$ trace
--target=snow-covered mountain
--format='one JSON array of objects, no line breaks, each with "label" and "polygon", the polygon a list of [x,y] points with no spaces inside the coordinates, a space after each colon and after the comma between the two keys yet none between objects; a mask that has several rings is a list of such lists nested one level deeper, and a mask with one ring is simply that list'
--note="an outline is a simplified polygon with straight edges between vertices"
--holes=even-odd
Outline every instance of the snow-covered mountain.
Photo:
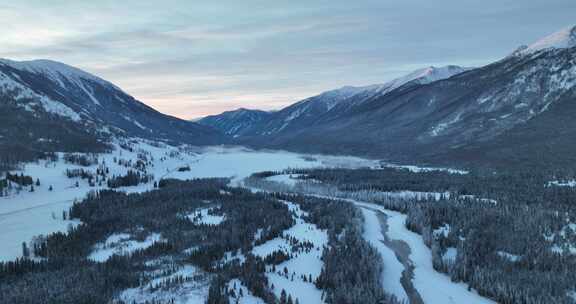
[{"label": "snow-covered mountain", "polygon": [[[221,143],[225,136],[211,128],[162,114],[138,101],[111,83],[81,70],[62,63],[48,60],[16,61],[0,59],[0,106],[4,115],[10,116],[0,122],[2,129],[0,139],[7,142],[21,140],[23,134],[33,134],[29,138],[54,145],[61,143],[60,148],[70,148],[70,144],[61,144],[73,138],[85,142],[90,141],[94,146],[106,136],[128,136],[201,144]],[[19,130],[11,128],[17,124],[25,126]],[[50,125],[50,131],[45,130]]]},{"label": "snow-covered mountain", "polygon": [[449,66],[437,67],[431,66],[414,71],[402,77],[393,80],[384,84],[378,85],[367,86],[365,92],[372,92],[381,94],[385,94],[408,83],[419,84],[427,84],[439,80],[446,79],[471,69],[454,65],[447,65]]},{"label": "snow-covered mountain", "polygon": [[267,119],[240,129],[237,135],[240,143],[271,148],[280,148],[308,152],[353,154],[410,161],[419,160],[441,162],[448,160],[467,162],[485,161],[492,164],[533,163],[537,159],[542,163],[565,163],[566,159],[572,159],[570,147],[576,146],[576,138],[570,130],[576,130],[576,54],[576,27],[569,27],[521,48],[511,55],[481,68],[467,69],[452,66],[441,68],[426,68],[385,84],[362,87],[347,87],[327,92],[301,101],[273,114]]},{"label": "snow-covered mountain", "polygon": [[[424,160],[459,159],[465,161],[488,160],[492,162],[505,161],[511,164],[514,159],[533,160],[537,158],[547,162],[560,161],[571,158],[568,147],[576,146],[576,139],[570,131],[576,129],[576,124],[572,118],[576,116],[576,49],[570,42],[574,33],[573,29],[563,30],[531,45],[530,52],[517,53],[492,64],[462,73],[449,78],[424,84],[403,85],[384,94],[365,100],[351,110],[343,112],[338,106],[306,127],[268,136],[264,135],[248,139],[248,143],[312,152],[359,154],[396,159]],[[549,37],[563,37],[567,39],[554,39]]]},{"label": "snow-covered mountain", "polygon": [[408,84],[414,85],[431,83],[438,80],[445,79],[469,69],[457,66],[447,66],[443,67],[429,67],[417,70],[404,76],[385,83],[359,87],[347,86],[338,89],[327,91],[318,95],[305,99],[276,112],[270,113],[253,112],[243,109],[228,112],[204,118],[199,122],[222,130],[226,133],[235,137],[270,136],[275,134],[289,132],[303,128],[313,124],[329,113],[336,115],[345,115],[347,111],[369,100],[385,94],[395,89]]},{"label": "snow-covered mountain", "polygon": [[563,49],[576,47],[576,26],[571,26],[573,27],[568,27],[547,36],[529,45],[522,46],[515,51],[512,55],[523,55],[532,54],[542,50],[553,49]]},{"label": "snow-covered mountain", "polygon": [[241,108],[233,111],[227,111],[217,115],[208,116],[196,121],[200,124],[215,128],[228,135],[236,136],[241,130],[249,128],[253,125],[258,123],[268,118],[271,114],[271,112]]}]

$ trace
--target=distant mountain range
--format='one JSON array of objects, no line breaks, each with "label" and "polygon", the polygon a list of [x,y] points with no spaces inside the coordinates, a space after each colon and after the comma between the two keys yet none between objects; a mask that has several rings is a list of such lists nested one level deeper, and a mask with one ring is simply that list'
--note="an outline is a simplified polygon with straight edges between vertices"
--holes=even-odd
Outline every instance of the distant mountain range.
[{"label": "distant mountain range", "polygon": [[107,143],[114,137],[137,137],[175,143],[202,145],[233,143],[265,148],[285,149],[303,152],[359,155],[395,161],[441,163],[467,165],[521,166],[542,165],[560,167],[575,160],[576,135],[576,26],[559,31],[528,46],[522,46],[505,58],[481,68],[466,68],[455,66],[427,67],[386,83],[361,87],[343,87],[308,98],[275,112],[241,109],[203,118],[193,123],[160,113],[138,101],[108,81],[61,63],[45,60],[23,61],[0,60],[0,164],[33,158],[39,154],[51,151],[99,151],[107,149]]},{"label": "distant mountain range", "polygon": [[455,66],[447,66],[442,68],[430,67],[417,70],[405,76],[386,83],[360,87],[349,86],[325,92],[319,95],[305,99],[276,112],[265,112],[258,110],[239,109],[208,117],[198,120],[198,123],[214,127],[234,137],[247,136],[270,136],[278,134],[287,134],[295,130],[299,130],[315,124],[321,117],[329,115],[334,116],[345,115],[347,111],[359,106],[364,102],[385,94],[409,83],[414,85],[430,83],[442,79],[464,72],[466,68]]},{"label": "distant mountain range", "polygon": [[110,136],[138,137],[173,142],[182,142],[200,145],[226,142],[226,137],[215,129],[162,114],[138,101],[111,83],[81,70],[61,63],[47,60],[15,61],[0,59],[0,157],[18,157],[28,154],[32,155],[39,151],[90,151],[104,149]]},{"label": "distant mountain range", "polygon": [[331,91],[300,101],[277,112],[261,115],[259,120],[236,120],[236,125],[225,118],[234,116],[231,112],[198,122],[218,128],[225,125],[228,133],[234,135],[239,143],[261,147],[286,149],[307,152],[362,155],[399,161],[415,161],[468,164],[485,163],[493,165],[562,164],[574,159],[572,150],[576,145],[576,124],[571,117],[576,117],[576,26],[557,32],[530,45],[522,47],[501,60],[483,67],[470,69],[453,66],[423,69],[385,84],[365,87],[347,87]]}]

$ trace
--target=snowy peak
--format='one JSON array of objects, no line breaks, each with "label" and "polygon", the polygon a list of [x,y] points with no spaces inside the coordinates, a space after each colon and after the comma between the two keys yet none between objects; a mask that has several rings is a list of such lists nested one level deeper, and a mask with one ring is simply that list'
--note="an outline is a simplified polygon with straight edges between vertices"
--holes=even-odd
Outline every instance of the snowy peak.
[{"label": "snowy peak", "polygon": [[377,84],[366,86],[355,87],[353,86],[346,86],[339,89],[328,91],[321,94],[315,97],[329,97],[333,100],[339,101],[350,98],[359,94],[370,93],[374,93],[385,94],[410,82],[414,81],[420,84],[427,84],[436,81],[449,78],[457,74],[459,74],[470,69],[454,65],[450,65],[439,67],[431,66],[416,70],[406,75],[382,84]]},{"label": "snowy peak", "polygon": [[162,114],[140,102],[111,83],[98,77],[74,67],[62,63],[49,60],[16,61],[4,59],[0,59],[0,106],[16,105],[20,110],[32,113],[39,119],[52,119],[54,115],[71,120],[84,128],[103,134],[137,137],[189,143],[219,143],[227,139],[215,130],[190,122],[185,121]]},{"label": "snowy peak", "polygon": [[298,103],[306,104],[304,103],[313,102],[318,105],[322,104],[327,112],[337,104],[342,101],[352,97],[358,94],[366,91],[370,87],[363,87],[345,86],[338,89],[328,91],[324,92],[319,95],[306,99]]},{"label": "snowy peak", "polygon": [[24,61],[17,61],[6,59],[0,59],[0,64],[5,65],[17,70],[24,71],[35,74],[40,74],[45,76],[49,79],[59,84],[60,86],[65,87],[70,83],[77,85],[82,83],[84,81],[91,81],[108,86],[113,86],[117,89],[113,84],[98,77],[77,68],[55,61],[43,59]]},{"label": "snowy peak", "polygon": [[429,83],[436,81],[449,78],[455,75],[466,71],[471,68],[466,68],[454,65],[447,65],[449,66],[437,67],[432,66],[427,68],[422,69],[413,73],[415,75],[414,79],[421,79],[420,84]]},{"label": "snowy peak", "polygon": [[416,70],[410,73],[405,76],[395,79],[387,83],[379,86],[387,92],[395,89],[409,82],[416,81],[420,84],[427,84],[436,81],[446,79],[471,69],[454,65],[450,65],[446,66],[438,67],[432,66]]},{"label": "snowy peak", "polygon": [[571,26],[573,27],[568,27],[547,36],[541,39],[530,45],[520,47],[516,52],[515,50],[514,55],[521,55],[532,54],[539,51],[543,50],[552,49],[562,49],[576,47],[576,26]]}]

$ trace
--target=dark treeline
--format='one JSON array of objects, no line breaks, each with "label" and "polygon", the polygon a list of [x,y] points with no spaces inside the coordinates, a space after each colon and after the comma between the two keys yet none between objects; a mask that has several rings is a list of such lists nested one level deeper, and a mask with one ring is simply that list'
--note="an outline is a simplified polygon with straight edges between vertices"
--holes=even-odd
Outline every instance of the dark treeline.
[{"label": "dark treeline", "polygon": [[0,196],[7,196],[13,189],[17,191],[23,190],[25,186],[32,191],[34,191],[34,185],[40,186],[40,180],[38,179],[34,180],[33,176],[24,175],[23,173],[17,174],[11,174],[10,172],[6,172],[4,178],[0,178]]},{"label": "dark treeline", "polygon": [[74,164],[87,167],[90,166],[98,164],[98,158],[96,154],[89,154],[83,153],[85,154],[71,153],[65,153],[63,156],[64,161],[68,163]]},{"label": "dark treeline", "polygon": [[125,175],[117,176],[113,176],[107,180],[107,184],[109,188],[115,188],[131,186],[136,186],[142,183],[148,183],[154,179],[153,175],[141,173],[137,171],[129,170]]},{"label": "dark treeline", "polygon": [[[472,195],[480,198],[493,199],[506,204],[544,204],[552,202],[556,205],[561,202],[566,203],[576,198],[576,191],[569,187],[547,187],[549,181],[559,179],[553,175],[532,171],[483,174],[472,172],[468,174],[454,174],[444,171],[412,172],[407,169],[389,168],[377,169],[319,169],[289,170],[284,173],[297,174],[299,179],[311,181],[318,181],[337,186],[339,190],[351,192],[364,190],[385,192],[406,190],[426,192],[450,192],[452,197]],[[560,180],[572,179],[564,177]]]}]

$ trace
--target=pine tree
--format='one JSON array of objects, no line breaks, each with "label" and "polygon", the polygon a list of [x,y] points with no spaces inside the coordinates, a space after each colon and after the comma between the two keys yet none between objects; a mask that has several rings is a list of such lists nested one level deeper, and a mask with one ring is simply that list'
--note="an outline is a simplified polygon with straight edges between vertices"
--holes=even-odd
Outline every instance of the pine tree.
[{"label": "pine tree", "polygon": [[23,241],[22,246],[22,251],[23,257],[28,258],[30,256],[30,252],[25,241],[24,243]]}]

